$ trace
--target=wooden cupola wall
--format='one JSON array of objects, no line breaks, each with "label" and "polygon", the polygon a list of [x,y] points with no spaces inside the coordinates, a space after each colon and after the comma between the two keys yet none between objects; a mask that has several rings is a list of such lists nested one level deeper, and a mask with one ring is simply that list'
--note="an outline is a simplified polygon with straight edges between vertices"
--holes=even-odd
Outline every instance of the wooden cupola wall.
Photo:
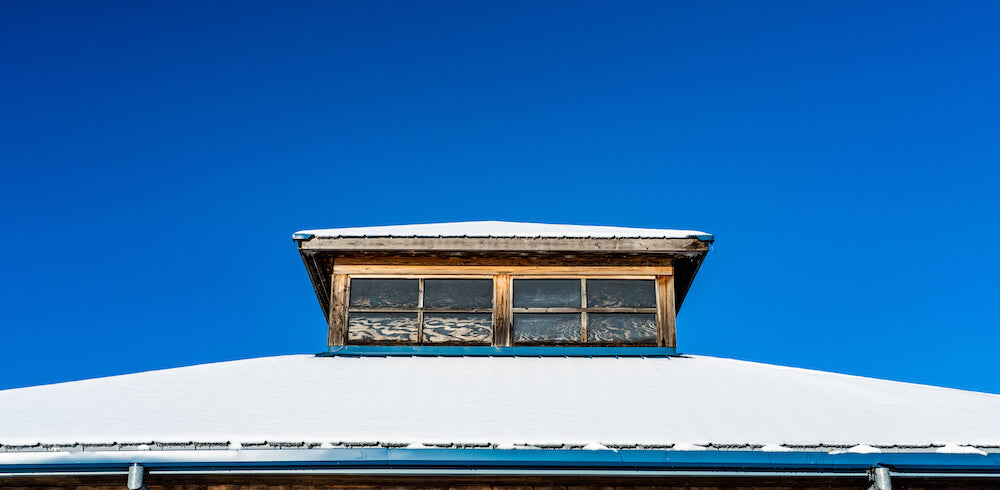
[{"label": "wooden cupola wall", "polygon": [[470,222],[303,231],[293,235],[328,323],[328,347],[350,345],[475,345],[501,347],[555,345],[677,347],[675,317],[714,238],[710,235],[694,231],[498,222]]}]

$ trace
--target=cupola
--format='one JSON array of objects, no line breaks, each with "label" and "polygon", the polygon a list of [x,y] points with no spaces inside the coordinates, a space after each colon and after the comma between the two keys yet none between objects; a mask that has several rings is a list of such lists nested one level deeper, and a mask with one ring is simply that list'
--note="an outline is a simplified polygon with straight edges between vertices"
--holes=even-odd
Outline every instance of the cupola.
[{"label": "cupola", "polygon": [[453,346],[506,348],[527,347],[648,347],[671,353],[677,346],[675,317],[712,242],[712,235],[696,231],[486,221],[312,230],[293,234],[328,324],[328,345],[333,352],[351,346]]}]

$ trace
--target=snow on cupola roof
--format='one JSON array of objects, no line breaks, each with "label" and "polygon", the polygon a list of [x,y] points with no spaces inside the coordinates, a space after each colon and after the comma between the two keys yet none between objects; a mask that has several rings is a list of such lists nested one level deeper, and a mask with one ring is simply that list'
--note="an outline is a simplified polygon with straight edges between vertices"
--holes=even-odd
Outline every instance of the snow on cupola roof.
[{"label": "snow on cupola roof", "polygon": [[712,235],[701,231],[664,229],[634,228],[611,226],[602,226],[495,221],[470,221],[462,222],[436,223],[306,230],[296,232],[293,236],[297,239],[311,235],[317,237],[483,237],[512,237],[527,238],[536,237],[559,238],[699,238],[703,240],[712,241]]}]

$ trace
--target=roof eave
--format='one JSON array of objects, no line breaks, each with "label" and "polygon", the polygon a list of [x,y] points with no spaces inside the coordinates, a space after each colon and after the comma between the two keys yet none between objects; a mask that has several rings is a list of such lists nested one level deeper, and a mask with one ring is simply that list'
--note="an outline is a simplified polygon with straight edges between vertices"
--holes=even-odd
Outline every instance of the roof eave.
[{"label": "roof eave", "polygon": [[684,238],[615,238],[541,237],[320,237],[309,235],[293,236],[301,251],[351,252],[363,251],[378,252],[509,252],[518,253],[533,252],[556,253],[633,253],[688,254],[706,253],[714,239],[710,234]]}]

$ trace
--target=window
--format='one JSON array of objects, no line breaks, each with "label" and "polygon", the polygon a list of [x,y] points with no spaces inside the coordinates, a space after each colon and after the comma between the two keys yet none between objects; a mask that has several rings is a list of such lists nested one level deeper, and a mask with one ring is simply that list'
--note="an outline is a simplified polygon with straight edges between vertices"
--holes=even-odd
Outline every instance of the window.
[{"label": "window", "polygon": [[349,290],[348,321],[348,343],[491,344],[493,335],[493,279],[413,278],[351,278]]},{"label": "window", "polygon": [[389,259],[367,258],[335,261],[331,278],[330,345],[366,344],[537,346],[541,345],[640,346],[674,346],[673,270],[669,263],[574,265],[570,259],[552,265],[533,259],[500,263],[440,257],[431,259],[415,258],[394,258],[392,263],[380,262]]},{"label": "window", "polygon": [[512,303],[513,321],[513,340],[515,345],[583,343],[600,345],[619,344],[657,345],[656,288],[654,280],[624,279],[514,279],[513,283]]}]

